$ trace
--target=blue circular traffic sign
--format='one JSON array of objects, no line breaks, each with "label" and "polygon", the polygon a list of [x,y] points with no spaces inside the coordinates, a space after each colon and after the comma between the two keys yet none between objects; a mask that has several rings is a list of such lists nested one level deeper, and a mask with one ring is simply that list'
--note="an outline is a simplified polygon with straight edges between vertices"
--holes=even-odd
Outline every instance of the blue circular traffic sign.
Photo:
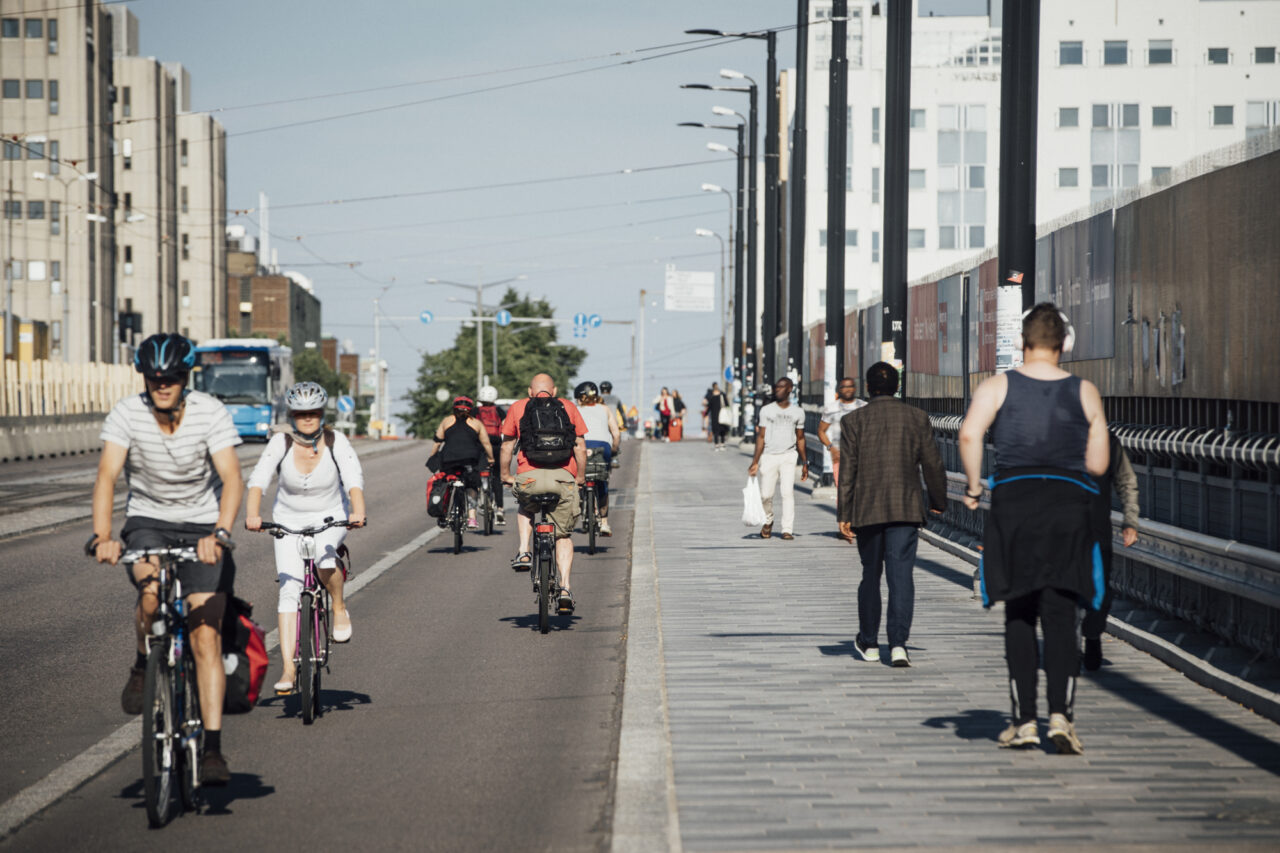
[{"label": "blue circular traffic sign", "polygon": [[503,327],[509,326],[513,319],[510,311],[504,309],[498,311],[495,315],[495,321],[498,326]]},{"label": "blue circular traffic sign", "polygon": [[349,414],[354,411],[355,404],[353,398],[347,394],[337,397],[336,404],[338,411],[345,414]]},{"label": "blue circular traffic sign", "polygon": [[575,326],[580,327],[586,326],[588,321],[588,315],[580,311],[579,313],[575,314],[573,320]]},{"label": "blue circular traffic sign", "polygon": [[731,366],[726,366],[723,374],[726,382],[731,382],[733,379],[733,370]]},{"label": "blue circular traffic sign", "polygon": [[603,323],[602,317],[598,314],[591,314],[588,320],[588,325],[592,328],[597,328]]},{"label": "blue circular traffic sign", "polygon": [[429,324],[433,321],[434,317],[431,311],[425,310],[420,313],[419,318],[422,324]]}]

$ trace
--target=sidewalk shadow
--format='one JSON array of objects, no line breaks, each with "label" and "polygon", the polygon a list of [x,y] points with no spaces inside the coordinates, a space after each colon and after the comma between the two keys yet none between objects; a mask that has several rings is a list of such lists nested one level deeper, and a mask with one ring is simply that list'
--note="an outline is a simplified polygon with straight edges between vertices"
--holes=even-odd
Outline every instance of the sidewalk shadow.
[{"label": "sidewalk shadow", "polygon": [[1000,731],[1005,727],[1007,716],[1004,712],[987,709],[971,709],[952,716],[940,716],[928,718],[922,722],[923,726],[939,729],[953,728],[956,736],[962,739],[972,741],[988,741],[995,742]]},{"label": "sidewalk shadow", "polygon": [[[331,711],[351,711],[358,705],[367,705],[373,703],[369,694],[345,690],[327,690],[322,687],[320,694],[321,715]],[[258,707],[279,707],[281,712],[276,719],[297,718],[301,713],[301,702],[300,695],[296,693],[288,696],[272,696],[259,700]]]},{"label": "sidewalk shadow", "polygon": [[942,579],[956,584],[970,590],[973,588],[973,573],[976,569],[967,571],[951,568],[933,560],[917,557],[916,568],[921,569]]},{"label": "sidewalk shadow", "polygon": [[[513,628],[539,632],[537,612],[525,615],[499,618],[500,622],[510,623]],[[552,614],[550,618],[550,629],[552,633],[561,631],[572,630],[574,624],[582,619],[576,613],[571,615]]]},{"label": "sidewalk shadow", "polygon": [[825,656],[849,656],[862,660],[861,656],[856,647],[854,639],[840,641],[840,642],[834,645],[820,645],[816,648]]},{"label": "sidewalk shadow", "polygon": [[[259,774],[232,772],[229,784],[222,787],[201,787],[197,793],[197,813],[209,815],[226,815],[235,813],[229,808],[230,803],[239,800],[258,799],[275,793],[274,786],[264,785]],[[134,801],[131,808],[138,809],[145,809],[145,794],[142,780],[138,779],[120,790],[117,798]]]}]

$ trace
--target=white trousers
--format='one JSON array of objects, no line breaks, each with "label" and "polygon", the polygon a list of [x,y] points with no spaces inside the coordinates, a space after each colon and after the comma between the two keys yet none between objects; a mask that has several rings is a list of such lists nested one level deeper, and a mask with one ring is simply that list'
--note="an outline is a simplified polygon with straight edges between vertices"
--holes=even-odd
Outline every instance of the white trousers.
[{"label": "white trousers", "polygon": [[798,461],[797,454],[794,449],[780,454],[763,454],[760,459],[758,473],[763,508],[766,516],[766,524],[774,524],[773,500],[776,489],[781,495],[781,533],[792,533],[795,513],[794,486]]}]

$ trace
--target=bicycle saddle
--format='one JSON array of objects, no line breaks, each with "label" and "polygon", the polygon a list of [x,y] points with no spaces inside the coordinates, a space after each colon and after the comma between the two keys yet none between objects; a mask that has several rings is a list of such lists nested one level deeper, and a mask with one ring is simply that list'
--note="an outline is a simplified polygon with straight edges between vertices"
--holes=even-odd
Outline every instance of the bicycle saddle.
[{"label": "bicycle saddle", "polygon": [[545,493],[528,496],[526,499],[531,503],[542,509],[549,510],[553,508],[559,503],[561,499],[560,495],[553,493]]}]

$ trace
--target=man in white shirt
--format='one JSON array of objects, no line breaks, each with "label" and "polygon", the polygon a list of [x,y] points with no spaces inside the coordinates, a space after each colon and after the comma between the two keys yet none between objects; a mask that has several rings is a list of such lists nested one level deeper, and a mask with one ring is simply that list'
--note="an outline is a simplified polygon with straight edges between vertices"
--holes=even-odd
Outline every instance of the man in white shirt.
[{"label": "man in white shirt", "polygon": [[783,378],[774,384],[774,401],[760,409],[756,431],[755,451],[748,473],[760,477],[760,490],[766,521],[761,530],[761,538],[771,538],[774,520],[773,501],[775,490],[780,489],[782,501],[781,540],[793,540],[795,471],[798,464],[802,465],[800,480],[807,480],[808,468],[805,450],[805,412],[798,406],[791,403],[793,384],[789,378]]},{"label": "man in white shirt", "polygon": [[840,421],[847,414],[866,405],[866,401],[856,398],[856,380],[851,377],[845,377],[838,382],[834,406],[823,412],[817,435],[820,442],[828,449],[832,462],[833,483],[839,484],[840,444]]}]

